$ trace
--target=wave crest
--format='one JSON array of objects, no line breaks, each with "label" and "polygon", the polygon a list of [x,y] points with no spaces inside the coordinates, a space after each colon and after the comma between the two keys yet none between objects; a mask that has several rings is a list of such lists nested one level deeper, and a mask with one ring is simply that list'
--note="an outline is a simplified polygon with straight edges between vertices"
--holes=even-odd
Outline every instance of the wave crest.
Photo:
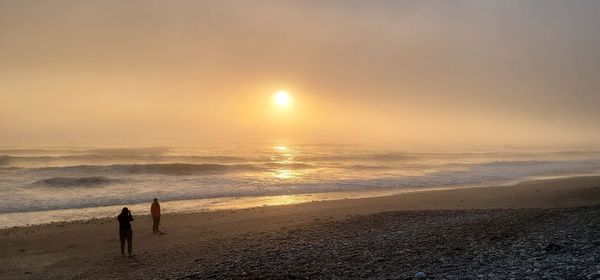
[{"label": "wave crest", "polygon": [[8,156],[6,156],[0,155],[0,166],[3,165],[8,165],[10,161],[10,157]]},{"label": "wave crest", "polygon": [[123,181],[119,179],[113,179],[105,177],[97,176],[93,176],[91,177],[56,177],[45,179],[38,181],[33,184],[39,185],[43,185],[53,187],[90,187],[101,186]]},{"label": "wave crest", "polygon": [[197,164],[175,163],[170,163],[168,164],[128,164],[106,165],[85,165],[61,167],[57,167],[41,168],[40,170],[75,172],[96,173],[113,173],[136,174],[150,174],[173,175],[192,175],[215,174],[237,171],[247,171],[261,169],[253,164],[236,164],[232,165],[218,164]]}]

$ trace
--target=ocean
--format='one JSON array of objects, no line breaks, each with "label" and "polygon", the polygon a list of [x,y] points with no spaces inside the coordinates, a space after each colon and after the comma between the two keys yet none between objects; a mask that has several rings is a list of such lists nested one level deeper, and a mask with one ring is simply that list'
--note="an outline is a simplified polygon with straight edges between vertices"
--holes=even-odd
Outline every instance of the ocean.
[{"label": "ocean", "polygon": [[363,197],[393,194],[409,189],[507,184],[534,179],[566,176],[599,174],[600,168],[600,151],[589,148],[569,149],[552,147],[534,148],[510,147],[431,147],[415,145],[298,145],[278,143],[261,145],[228,145],[209,147],[74,147],[0,148],[0,227],[7,227],[115,216],[124,205],[130,207],[134,213],[147,214],[152,198],[159,198],[166,213],[249,207],[295,203],[318,200]]}]

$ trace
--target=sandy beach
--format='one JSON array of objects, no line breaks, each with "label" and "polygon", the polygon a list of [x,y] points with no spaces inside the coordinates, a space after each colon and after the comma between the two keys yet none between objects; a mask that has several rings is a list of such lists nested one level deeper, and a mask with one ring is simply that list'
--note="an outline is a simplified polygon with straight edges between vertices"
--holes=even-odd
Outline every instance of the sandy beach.
[{"label": "sandy beach", "polygon": [[472,1],[380,1],[214,0],[194,1],[0,0],[0,279],[351,279],[402,280],[515,279],[600,280],[600,55],[600,1]]},{"label": "sandy beach", "polygon": [[181,278],[196,279],[233,278],[244,279],[271,278],[296,279],[335,278],[410,279],[418,271],[424,271],[433,279],[600,279],[600,269],[600,177],[579,177],[526,182],[511,186],[481,187],[423,191],[383,197],[327,201],[236,210],[164,215],[161,222],[162,234],[153,234],[151,217],[137,213],[133,226],[134,257],[120,257],[116,218],[4,229],[0,230],[0,279],[150,279]]}]

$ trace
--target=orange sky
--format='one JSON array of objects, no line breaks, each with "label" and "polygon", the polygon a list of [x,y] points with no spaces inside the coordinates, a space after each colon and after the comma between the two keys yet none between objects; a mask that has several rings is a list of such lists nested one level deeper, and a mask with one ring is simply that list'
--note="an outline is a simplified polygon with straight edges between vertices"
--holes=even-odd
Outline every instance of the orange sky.
[{"label": "orange sky", "polygon": [[[0,145],[143,144],[194,144],[260,142],[287,139],[303,142],[374,143],[425,142],[528,143],[598,143],[600,139],[600,54],[600,2],[590,1],[182,1],[0,1]],[[294,106],[284,111],[274,109],[270,96],[278,90],[288,90],[294,98]]]}]

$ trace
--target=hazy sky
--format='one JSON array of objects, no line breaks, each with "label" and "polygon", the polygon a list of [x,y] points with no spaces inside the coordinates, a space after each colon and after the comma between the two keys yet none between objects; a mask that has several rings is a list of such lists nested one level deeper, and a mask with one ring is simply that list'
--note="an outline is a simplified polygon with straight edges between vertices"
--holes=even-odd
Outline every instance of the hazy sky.
[{"label": "hazy sky", "polygon": [[[599,142],[600,135],[600,1],[506,1],[305,1],[122,1],[54,1],[0,0],[0,145],[127,144],[192,144],[272,141],[279,139],[316,142],[383,143],[416,142],[536,143]],[[288,90],[294,98],[294,105],[285,111],[274,108],[270,98],[278,90]]]}]

